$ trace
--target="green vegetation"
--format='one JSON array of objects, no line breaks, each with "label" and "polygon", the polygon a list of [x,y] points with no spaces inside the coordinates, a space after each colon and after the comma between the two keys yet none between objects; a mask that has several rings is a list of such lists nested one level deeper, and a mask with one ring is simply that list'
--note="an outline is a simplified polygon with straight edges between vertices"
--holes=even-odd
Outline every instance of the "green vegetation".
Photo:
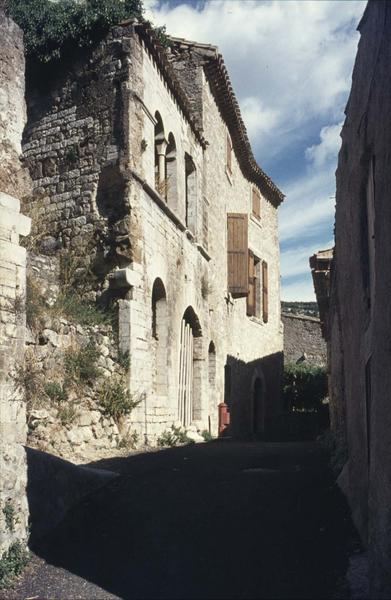
[{"label": "green vegetation", "polygon": [[308,316],[319,317],[319,310],[317,302],[298,302],[300,301],[293,302],[289,302],[281,301],[281,310],[288,313],[306,315]]},{"label": "green vegetation", "polygon": [[284,405],[288,410],[314,412],[319,410],[328,393],[326,368],[302,364],[287,364],[284,369],[283,384]]},{"label": "green vegetation", "polygon": [[46,394],[51,400],[59,403],[64,402],[68,399],[68,394],[64,384],[60,384],[59,382],[49,382],[44,385],[44,390]]},{"label": "green vegetation", "polygon": [[87,383],[91,384],[97,378],[102,374],[96,363],[99,357],[99,353],[96,348],[94,343],[90,342],[78,350],[70,349],[66,352],[64,360],[65,371],[69,378],[76,383]]},{"label": "green vegetation", "polygon": [[205,442],[209,442],[216,438],[207,430],[203,430],[201,434]]},{"label": "green vegetation", "polygon": [[[24,32],[24,38],[26,54],[40,63],[51,63],[62,58],[72,55],[78,50],[91,47],[98,43],[108,32],[112,26],[131,18],[135,18],[150,25],[143,17],[143,11],[142,0],[6,0],[6,8],[8,12]],[[151,31],[158,43],[165,47],[168,46],[169,41],[164,27],[155,28],[151,27]]]},{"label": "green vegetation", "polygon": [[7,500],[3,508],[3,513],[5,517],[6,525],[9,531],[12,532],[14,531],[15,511],[15,510],[12,504],[9,500]]},{"label": "green vegetation", "polygon": [[62,425],[67,425],[72,423],[75,419],[77,415],[77,411],[73,403],[68,405],[62,406],[59,407],[57,415]]},{"label": "green vegetation", "polygon": [[86,326],[105,325],[110,325],[114,330],[117,325],[117,314],[114,308],[108,309],[103,311],[94,304],[83,299],[77,292],[71,290],[60,293],[53,306],[49,306],[46,302],[37,283],[28,277],[26,289],[26,321],[28,326],[35,331],[39,330],[43,323],[44,317],[56,317],[61,316],[68,319],[70,322]]},{"label": "green vegetation", "polygon": [[140,0],[86,0],[82,1],[74,0],[59,0],[55,2],[48,0],[7,0],[7,9],[9,13],[24,32],[24,37],[26,53],[42,63],[47,63],[65,56],[75,50],[89,47],[100,41],[112,26],[126,19],[134,17],[142,18],[142,4]]},{"label": "green vegetation", "polygon": [[82,299],[76,292],[69,292],[65,294],[60,294],[53,307],[48,307],[47,310],[50,314],[59,314],[73,322],[82,325],[90,326],[110,324],[114,325],[116,316],[114,311],[104,311],[100,309],[95,305]]},{"label": "green vegetation", "polygon": [[185,431],[180,428],[173,425],[170,430],[163,432],[157,440],[158,446],[163,447],[173,447],[184,444],[192,444],[195,442],[187,436]]},{"label": "green vegetation", "polygon": [[122,378],[116,377],[114,376],[104,382],[98,392],[98,400],[105,414],[117,421],[122,417],[131,413],[131,412],[142,400],[142,398],[134,398],[126,388]]},{"label": "green vegetation", "polygon": [[0,560],[0,589],[3,589],[11,584],[14,577],[20,574],[23,569],[28,563],[29,559],[29,555],[22,544],[18,541],[15,541],[10,547],[8,551],[3,554]]},{"label": "green vegetation", "polygon": [[129,370],[130,362],[130,358],[129,353],[128,351],[124,352],[120,351],[118,353],[118,357],[117,361],[120,366],[125,372]]},{"label": "green vegetation", "polygon": [[125,449],[127,450],[136,448],[139,441],[139,434],[135,431],[133,432],[128,434],[122,437],[122,438],[118,443],[118,448],[121,449]]}]

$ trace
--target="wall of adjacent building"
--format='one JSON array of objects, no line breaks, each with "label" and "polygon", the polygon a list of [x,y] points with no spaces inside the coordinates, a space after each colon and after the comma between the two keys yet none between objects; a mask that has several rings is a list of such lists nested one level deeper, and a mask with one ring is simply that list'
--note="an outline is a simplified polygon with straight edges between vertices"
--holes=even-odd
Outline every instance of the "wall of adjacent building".
[{"label": "wall of adjacent building", "polygon": [[[389,462],[391,451],[391,414],[389,408],[389,392],[391,383],[390,352],[391,315],[388,307],[391,284],[389,264],[391,257],[390,229],[391,219],[391,206],[389,201],[391,130],[389,125],[391,85],[389,75],[391,56],[391,7],[388,2],[374,2],[370,1],[359,27],[361,38],[353,74],[352,89],[347,107],[337,174],[335,257],[332,276],[330,329],[331,375],[334,393],[339,395],[338,399],[341,415],[346,409],[346,427],[348,451],[348,461],[339,481],[348,497],[356,524],[369,550],[372,596],[378,598],[389,598],[391,589],[390,567],[391,561],[391,546],[389,533],[391,525],[391,473]],[[370,229],[374,214],[374,231]]]},{"label": "wall of adjacent building", "polygon": [[23,389],[17,383],[19,369],[23,369],[23,361],[25,337],[25,310],[26,250],[19,245],[19,236],[26,236],[30,229],[30,220],[20,213],[20,199],[29,192],[29,180],[20,162],[22,134],[26,119],[24,97],[24,57],[22,32],[4,13],[0,7],[0,52],[1,56],[0,81],[1,92],[0,105],[0,557],[16,542],[26,543],[28,512],[26,492],[27,478],[27,467],[24,446],[26,439],[26,413]]}]

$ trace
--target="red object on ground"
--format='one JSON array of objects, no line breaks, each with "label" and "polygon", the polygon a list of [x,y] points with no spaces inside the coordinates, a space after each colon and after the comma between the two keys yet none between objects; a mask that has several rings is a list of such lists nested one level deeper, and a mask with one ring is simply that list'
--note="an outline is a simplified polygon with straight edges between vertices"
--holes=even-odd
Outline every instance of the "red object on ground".
[{"label": "red object on ground", "polygon": [[219,436],[221,436],[223,432],[227,427],[230,423],[230,415],[228,406],[224,403],[220,403],[218,406],[218,414],[219,418],[218,427],[218,432]]}]

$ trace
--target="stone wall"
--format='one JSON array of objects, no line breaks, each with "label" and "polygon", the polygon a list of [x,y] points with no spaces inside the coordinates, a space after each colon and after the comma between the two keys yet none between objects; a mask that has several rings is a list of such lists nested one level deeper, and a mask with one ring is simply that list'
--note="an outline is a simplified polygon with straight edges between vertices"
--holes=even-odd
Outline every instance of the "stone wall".
[{"label": "stone wall", "polygon": [[301,362],[305,364],[319,366],[326,366],[327,362],[327,348],[326,343],[322,336],[320,323],[319,319],[302,315],[292,315],[285,313],[281,316],[284,327],[284,357],[285,363],[294,363]]},{"label": "stone wall", "polygon": [[391,594],[391,542],[389,533],[391,526],[391,472],[389,458],[391,454],[391,414],[389,408],[389,399],[391,383],[390,354],[391,316],[389,305],[391,274],[389,267],[391,256],[390,230],[391,226],[391,205],[389,199],[391,176],[389,165],[391,142],[390,109],[391,81],[389,77],[389,67],[391,59],[391,4],[384,1],[370,1],[359,26],[361,35],[353,75],[351,92],[347,107],[337,171],[335,250],[331,281],[330,316],[330,363],[333,394],[337,395],[341,414],[346,414],[346,431],[342,432],[347,439],[348,459],[340,480],[351,506],[354,520],[369,551],[370,561],[371,593],[373,598],[389,598]]},{"label": "stone wall", "polygon": [[26,251],[19,244],[19,236],[26,236],[30,229],[30,219],[20,214],[20,200],[28,191],[28,178],[22,168],[20,161],[22,132],[25,123],[23,38],[20,29],[9,19],[0,7],[0,53],[1,57],[0,76],[0,286],[0,511],[0,557],[17,541],[24,543],[27,538],[27,527],[28,511],[26,495],[27,470],[24,446],[26,439],[26,416],[23,390],[15,385],[15,373],[23,364],[25,333],[25,279]]},{"label": "stone wall", "polygon": [[34,185],[34,195],[27,208],[33,220],[33,234],[30,242],[34,250],[48,254],[66,248],[78,256],[84,257],[87,265],[93,264],[95,280],[90,292],[101,292],[107,273],[115,267],[129,264],[131,256],[128,221],[129,207],[126,203],[126,165],[122,161],[128,140],[126,133],[126,86],[129,50],[114,31],[98,48],[88,53],[79,55],[68,68],[57,70],[55,74],[47,68],[28,72],[28,125],[25,132],[23,151]]}]

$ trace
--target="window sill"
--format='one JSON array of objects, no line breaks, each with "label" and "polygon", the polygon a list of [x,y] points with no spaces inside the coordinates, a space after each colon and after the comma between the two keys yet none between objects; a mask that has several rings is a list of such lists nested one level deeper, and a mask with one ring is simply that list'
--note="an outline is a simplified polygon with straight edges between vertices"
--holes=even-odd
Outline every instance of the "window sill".
[{"label": "window sill", "polygon": [[262,226],[261,219],[257,217],[253,214],[251,212],[250,216],[250,220],[259,227],[262,228]]},{"label": "window sill", "polygon": [[259,325],[264,325],[267,324],[263,322],[263,320],[257,317],[253,316],[248,316],[249,320]]}]

